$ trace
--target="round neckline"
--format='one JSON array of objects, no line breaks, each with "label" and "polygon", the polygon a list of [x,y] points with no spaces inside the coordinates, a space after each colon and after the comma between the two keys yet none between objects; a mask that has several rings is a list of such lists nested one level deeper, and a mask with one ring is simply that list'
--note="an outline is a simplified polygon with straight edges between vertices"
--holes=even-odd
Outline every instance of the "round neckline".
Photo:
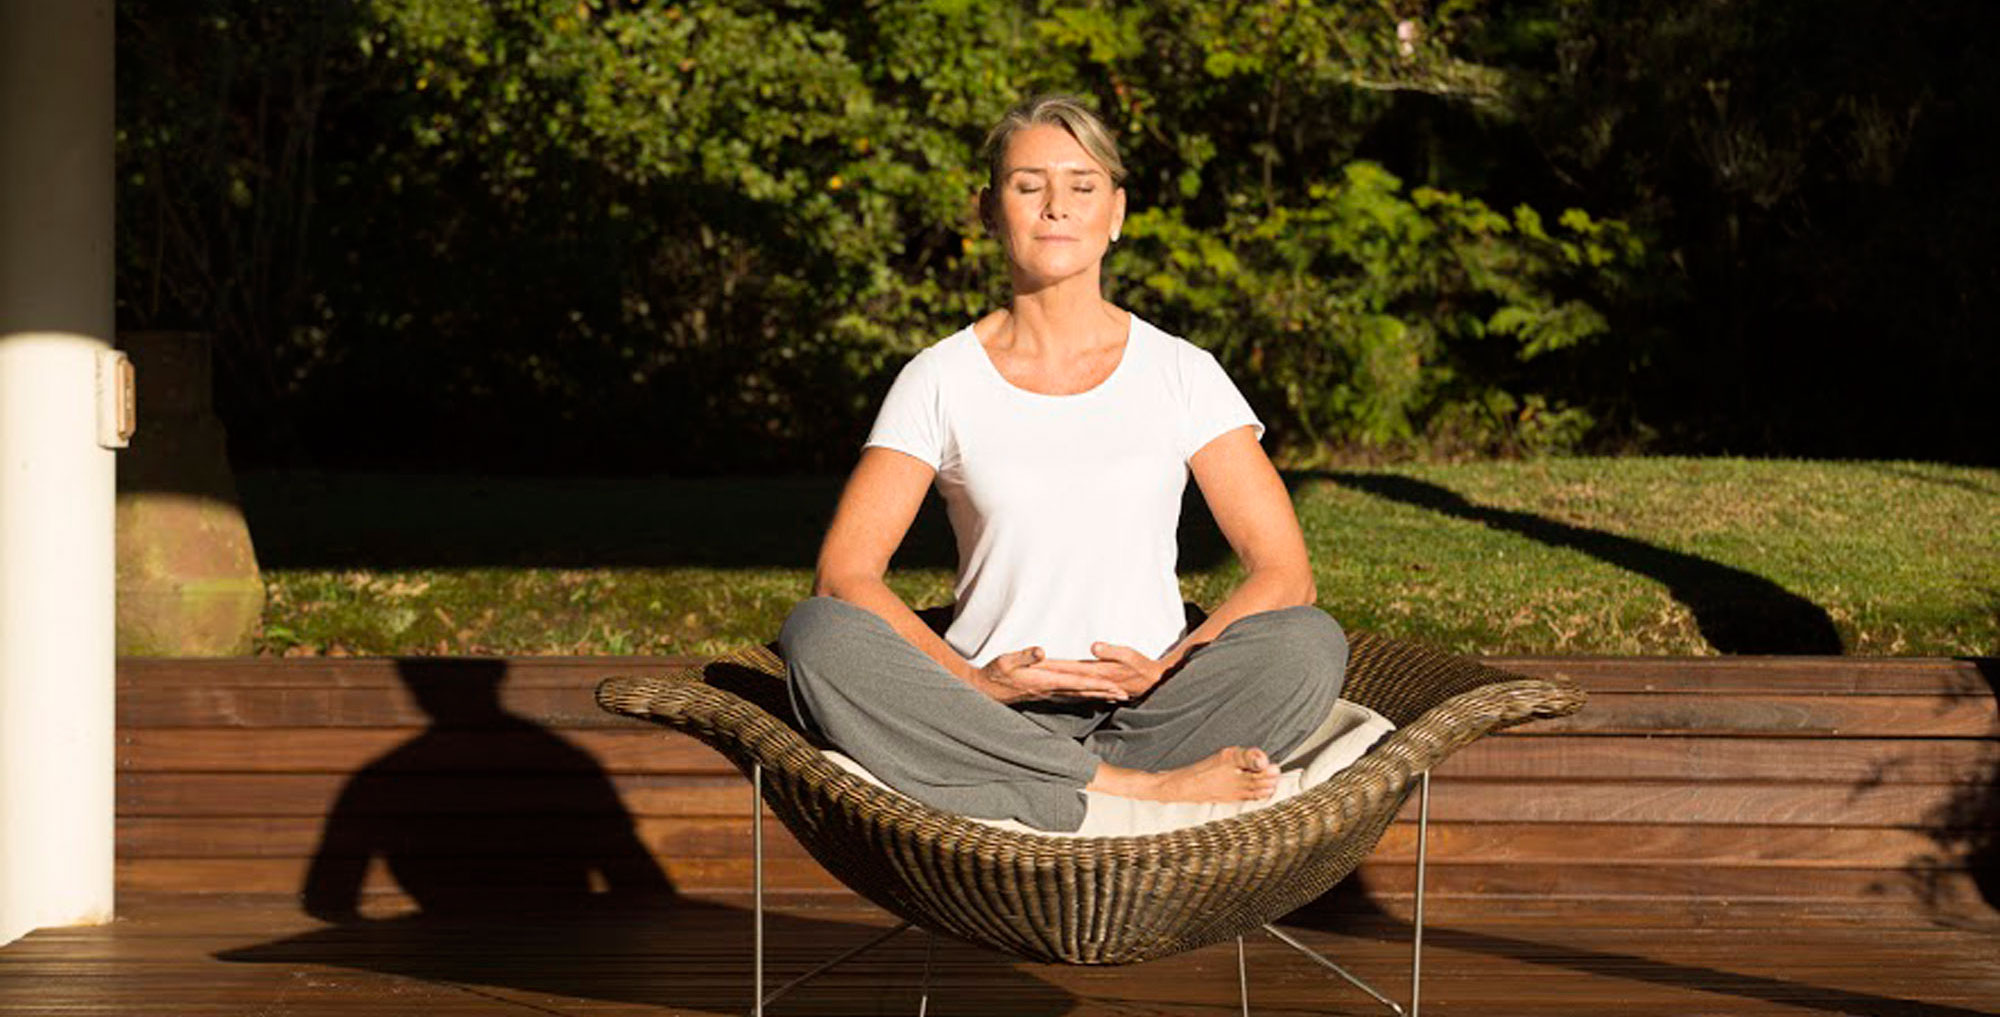
[{"label": "round neckline", "polygon": [[1021,387],[1008,379],[994,362],[972,326],[968,324],[965,333],[974,353],[983,364],[985,373],[1002,387],[1022,396],[1040,400],[1060,401],[1085,399],[1109,389],[1126,371],[1128,365],[1133,361],[1141,323],[1139,316],[1127,310],[1128,318],[1125,343],[1118,362],[1110,373],[1092,387],[1081,392],[1057,394],[1039,392]]}]

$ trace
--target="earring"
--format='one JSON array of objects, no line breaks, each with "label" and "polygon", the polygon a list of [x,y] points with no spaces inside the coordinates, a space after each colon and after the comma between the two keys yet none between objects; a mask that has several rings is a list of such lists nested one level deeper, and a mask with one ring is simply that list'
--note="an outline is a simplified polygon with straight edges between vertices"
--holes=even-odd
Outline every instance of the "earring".
[{"label": "earring", "polygon": [[1120,229],[1114,228],[1110,234],[1110,241],[1114,243],[1118,241],[1120,237]]}]

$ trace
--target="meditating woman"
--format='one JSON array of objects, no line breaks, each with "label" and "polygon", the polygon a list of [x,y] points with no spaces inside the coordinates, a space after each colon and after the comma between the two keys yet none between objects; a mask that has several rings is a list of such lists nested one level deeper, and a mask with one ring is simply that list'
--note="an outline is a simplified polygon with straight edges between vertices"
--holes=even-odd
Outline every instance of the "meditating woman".
[{"label": "meditating woman", "polygon": [[[1013,288],[1011,303],[916,354],[893,383],[839,502],[817,562],[813,597],[795,607],[779,636],[801,720],[896,789],[943,811],[1074,832],[1086,813],[1085,789],[1133,798],[1185,802],[1261,800],[1274,793],[1280,760],[1320,725],[1339,694],[1347,656],[1343,630],[1319,608],[1302,534],[1283,483],[1258,443],[1263,427],[1213,356],[1103,299],[1100,266],[1126,215],[1125,170],[1106,127],[1077,100],[1056,95],[1011,110],[987,138],[988,183],[978,196],[981,219],[1005,250]],[[954,615],[945,632],[934,632],[883,581],[889,564],[933,483],[945,500],[959,555]],[[1179,509],[1189,471],[1248,576],[1190,632],[1175,572]]]}]

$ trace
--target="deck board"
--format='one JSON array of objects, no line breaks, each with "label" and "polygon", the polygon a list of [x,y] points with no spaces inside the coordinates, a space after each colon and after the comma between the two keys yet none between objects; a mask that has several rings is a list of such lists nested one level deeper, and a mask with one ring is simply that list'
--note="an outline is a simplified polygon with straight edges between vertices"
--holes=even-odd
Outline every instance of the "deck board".
[{"label": "deck board", "polygon": [[[742,1014],[749,998],[750,919],[741,895],[701,896],[661,909],[484,922],[393,919],[353,926],[323,926],[282,896],[134,894],[123,902],[119,921],[104,927],[43,930],[0,950],[0,1014],[155,1015],[261,1014],[269,1017],[509,1014]],[[1726,922],[1620,906],[1567,903],[1429,925],[1423,1003],[1432,1014],[1857,1014],[1902,1017],[1966,1017],[2000,1010],[2000,932],[1891,919],[1864,925],[1782,908],[1740,909]],[[1235,951],[1227,944],[1126,968],[1076,968],[1023,963],[947,941],[936,951],[932,1013],[973,1016],[1235,1014]],[[914,1014],[924,939],[906,935],[777,1004],[775,1015]],[[840,895],[780,900],[766,922],[772,983],[862,940],[889,919],[856,898]],[[1332,909],[1292,916],[1289,930],[1401,999],[1407,994],[1408,926],[1391,915]],[[1373,1014],[1373,1005],[1271,939],[1248,941],[1253,1013]]]}]

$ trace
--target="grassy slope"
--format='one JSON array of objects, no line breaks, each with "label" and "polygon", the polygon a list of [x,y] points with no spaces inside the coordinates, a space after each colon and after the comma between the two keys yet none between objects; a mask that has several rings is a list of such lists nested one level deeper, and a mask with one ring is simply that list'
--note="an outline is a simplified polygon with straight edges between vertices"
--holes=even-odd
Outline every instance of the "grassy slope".
[{"label": "grassy slope", "polygon": [[[2000,471],[1909,463],[1847,463],[1690,459],[1563,460],[1384,467],[1291,477],[1319,578],[1321,604],[1349,626],[1415,637],[1467,651],[1618,654],[1831,651],[1877,654],[2000,654]],[[809,583],[811,552],[837,493],[837,480],[605,481],[246,476],[245,497],[270,590],[264,646],[275,653],[706,653],[770,636]],[[949,537],[931,517],[890,579],[905,598],[922,605],[949,599]],[[1211,604],[1241,575],[1211,530],[1190,524],[1182,575],[1187,596]]]}]

